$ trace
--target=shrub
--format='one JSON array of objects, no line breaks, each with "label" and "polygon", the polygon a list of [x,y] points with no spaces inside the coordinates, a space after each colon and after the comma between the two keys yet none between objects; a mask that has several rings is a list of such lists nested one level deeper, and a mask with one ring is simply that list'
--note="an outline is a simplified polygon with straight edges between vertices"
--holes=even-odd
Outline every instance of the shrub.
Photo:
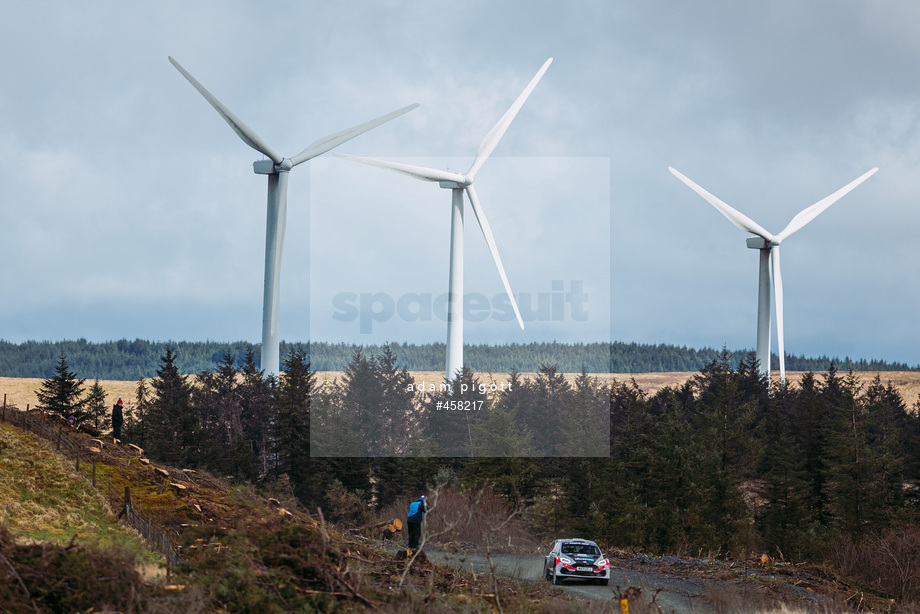
[{"label": "shrub", "polygon": [[920,527],[909,524],[901,524],[892,527],[879,534],[865,537],[859,539],[846,536],[838,540],[832,552],[832,564],[843,575],[854,579],[872,590],[887,595],[902,604],[920,602]]}]

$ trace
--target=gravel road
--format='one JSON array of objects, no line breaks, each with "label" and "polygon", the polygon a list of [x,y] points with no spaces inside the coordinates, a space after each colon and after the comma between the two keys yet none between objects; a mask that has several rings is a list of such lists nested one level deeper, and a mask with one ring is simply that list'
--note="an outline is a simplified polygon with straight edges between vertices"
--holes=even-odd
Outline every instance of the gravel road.
[{"label": "gravel road", "polygon": [[[807,587],[816,579],[804,574],[793,576],[789,572],[735,566],[728,572],[724,566],[707,559],[686,560],[669,557],[656,558],[638,554],[628,562],[611,559],[611,581],[606,587],[575,580],[559,586],[568,593],[587,600],[611,600],[617,598],[617,587],[624,591],[630,587],[641,588],[641,598],[646,604],[653,600],[663,613],[695,613],[719,611],[736,611],[741,608],[775,607],[778,601],[792,607],[812,609],[832,606],[833,600]],[[542,575],[544,557],[540,554],[497,554],[492,557],[498,573],[528,581],[546,582]],[[432,561],[465,571],[472,569],[477,573],[489,572],[488,558],[478,553],[454,554],[427,547],[426,552]],[[710,573],[714,567],[719,571],[715,574]]]},{"label": "gravel road", "polygon": [[[612,568],[609,587],[588,584],[583,581],[571,581],[560,586],[564,591],[585,599],[596,600],[614,600],[617,585],[624,590],[631,586],[639,587],[649,599],[659,590],[654,602],[665,612],[686,613],[707,611],[709,603],[705,598],[706,587],[702,581],[653,571],[641,571],[629,569]],[[518,555],[498,554],[493,556],[497,573],[531,581],[545,581],[542,576],[543,555]],[[449,554],[426,548],[429,557],[435,562],[469,572],[471,566],[476,573],[489,572],[488,560],[485,556],[470,554]]]}]

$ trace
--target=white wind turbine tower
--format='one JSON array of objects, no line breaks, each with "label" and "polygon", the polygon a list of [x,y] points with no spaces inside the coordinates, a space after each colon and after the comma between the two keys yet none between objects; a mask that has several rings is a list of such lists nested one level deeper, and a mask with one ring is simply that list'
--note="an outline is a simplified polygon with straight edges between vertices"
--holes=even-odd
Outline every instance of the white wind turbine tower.
[{"label": "white wind turbine tower", "polygon": [[463,217],[464,204],[463,193],[465,191],[491,253],[521,329],[524,325],[501,261],[488,221],[477,197],[473,184],[476,174],[492,153],[520,109],[554,59],[549,58],[508,110],[484,138],[480,145],[472,166],[465,174],[337,153],[336,156],[378,167],[399,172],[420,180],[438,183],[441,188],[452,189],[452,204],[450,242],[447,349],[445,378],[449,381],[463,368]]},{"label": "white wind turbine tower", "polygon": [[416,108],[419,104],[413,104],[360,125],[322,137],[291,158],[283,157],[215,97],[173,58],[169,56],[169,60],[215,109],[246,144],[263,154],[270,159],[253,162],[253,169],[256,174],[268,175],[267,213],[261,361],[261,368],[266,374],[279,375],[279,344],[278,315],[280,268],[286,220],[286,206],[288,175],[292,168],[322,154],[347,141],[369,130]]},{"label": "white wind turbine tower", "polygon": [[798,213],[780,233],[773,235],[752,220],[728,205],[670,166],[670,172],[710,203],[737,227],[755,235],[747,239],[747,247],[760,250],[757,335],[756,356],[760,364],[760,369],[769,381],[771,353],[770,347],[771,333],[770,292],[773,285],[776,310],[778,353],[780,364],[780,380],[785,383],[785,368],[783,318],[783,294],[780,264],[779,247],[782,241],[809,223],[839,199],[875,173],[879,168],[873,168],[837,191]]}]

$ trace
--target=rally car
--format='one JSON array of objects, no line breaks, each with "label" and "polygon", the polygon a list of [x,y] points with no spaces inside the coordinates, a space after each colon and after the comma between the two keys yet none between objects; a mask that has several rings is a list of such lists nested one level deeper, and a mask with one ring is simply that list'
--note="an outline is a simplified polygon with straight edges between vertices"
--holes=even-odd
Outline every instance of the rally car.
[{"label": "rally car", "polygon": [[544,565],[544,578],[556,584],[568,579],[579,579],[591,581],[603,585],[608,585],[610,578],[610,566],[609,561],[603,554],[595,542],[582,539],[573,538],[556,540],[552,549],[546,557]]}]

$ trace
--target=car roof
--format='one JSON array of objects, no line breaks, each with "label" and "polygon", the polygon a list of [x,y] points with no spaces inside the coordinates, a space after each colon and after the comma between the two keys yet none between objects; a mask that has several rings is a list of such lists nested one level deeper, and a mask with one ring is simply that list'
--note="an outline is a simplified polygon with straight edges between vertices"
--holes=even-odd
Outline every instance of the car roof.
[{"label": "car roof", "polygon": [[566,539],[557,539],[555,544],[564,543],[562,542],[569,543],[574,543],[588,545],[592,545],[597,546],[597,544],[591,540],[587,540],[580,538],[570,538]]}]

